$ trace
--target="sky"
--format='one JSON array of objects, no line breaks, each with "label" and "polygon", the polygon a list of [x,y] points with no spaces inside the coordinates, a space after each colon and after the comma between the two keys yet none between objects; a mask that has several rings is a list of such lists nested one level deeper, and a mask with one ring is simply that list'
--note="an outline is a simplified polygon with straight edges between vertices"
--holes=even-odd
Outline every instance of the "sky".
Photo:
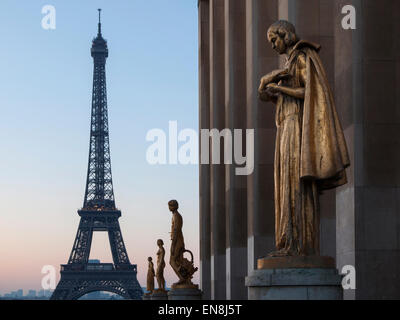
[{"label": "sky", "polygon": [[[146,150],[152,144],[146,140],[147,131],[159,127],[168,134],[168,121],[178,121],[178,131],[187,128],[198,130],[198,56],[197,0],[121,0],[115,1],[79,0],[0,0],[1,51],[0,57],[0,295],[20,288],[41,290],[42,266],[54,265],[59,280],[59,265],[67,263],[79,223],[77,211],[83,204],[88,156],[93,61],[90,55],[91,40],[97,35],[97,8],[102,8],[102,35],[108,41],[109,55],[106,67],[112,170],[116,205],[123,212],[120,221],[123,236],[131,262],[138,265],[138,281],[146,287],[147,257],[152,256],[156,260],[156,239],[164,239],[167,255],[166,279],[168,287],[178,280],[168,263],[170,243],[169,235],[171,218],[166,202],[177,198],[184,221],[183,229],[186,247],[194,252],[196,267],[199,262],[198,171],[197,165],[150,165],[146,160]],[[103,233],[95,233],[90,258],[108,262],[112,261],[107,235]],[[46,5],[53,5],[56,10],[56,30],[42,29],[42,8]],[[198,282],[198,272],[193,279]]]}]

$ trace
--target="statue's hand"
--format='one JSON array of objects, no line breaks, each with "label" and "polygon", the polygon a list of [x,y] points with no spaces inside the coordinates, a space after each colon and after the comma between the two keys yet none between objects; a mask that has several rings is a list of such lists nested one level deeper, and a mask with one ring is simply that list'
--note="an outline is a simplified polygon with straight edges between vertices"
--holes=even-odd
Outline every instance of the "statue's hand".
[{"label": "statue's hand", "polygon": [[267,80],[269,79],[265,78],[268,76],[265,76],[261,78],[260,85],[258,89],[258,91],[260,95],[263,94],[268,83]]},{"label": "statue's hand", "polygon": [[280,94],[281,93],[277,93],[271,88],[268,87],[260,93],[259,94],[259,99],[263,101],[270,102],[268,101],[276,102],[276,100]]},{"label": "statue's hand", "polygon": [[280,86],[278,84],[274,83],[271,83],[267,85],[267,89],[265,89],[273,95],[275,95],[281,92],[280,90]]},{"label": "statue's hand", "polygon": [[260,93],[259,94],[259,98],[260,100],[268,102],[272,100],[272,96],[270,94],[267,90],[265,90]]},{"label": "statue's hand", "polygon": [[275,70],[266,75],[261,78],[260,85],[258,90],[260,94],[265,90],[268,85],[272,83],[276,83],[286,78],[290,77],[290,74],[289,74],[287,69],[278,69],[280,70]]}]

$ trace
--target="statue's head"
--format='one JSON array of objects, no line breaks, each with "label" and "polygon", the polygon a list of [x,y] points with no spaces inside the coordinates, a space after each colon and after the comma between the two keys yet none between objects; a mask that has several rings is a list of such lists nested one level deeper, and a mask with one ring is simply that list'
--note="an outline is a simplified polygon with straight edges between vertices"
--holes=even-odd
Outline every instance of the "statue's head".
[{"label": "statue's head", "polygon": [[294,25],[287,21],[283,20],[279,20],[270,26],[267,33],[268,41],[272,43],[272,48],[280,54],[285,54],[290,46],[291,47],[298,42],[298,39]]},{"label": "statue's head", "polygon": [[152,257],[148,257],[148,261],[151,262],[152,261]]},{"label": "statue's head", "polygon": [[168,206],[170,211],[172,212],[176,211],[179,207],[178,202],[176,200],[172,200],[168,202]]},{"label": "statue's head", "polygon": [[162,239],[158,239],[157,241],[157,245],[160,246],[164,245],[164,243]]}]

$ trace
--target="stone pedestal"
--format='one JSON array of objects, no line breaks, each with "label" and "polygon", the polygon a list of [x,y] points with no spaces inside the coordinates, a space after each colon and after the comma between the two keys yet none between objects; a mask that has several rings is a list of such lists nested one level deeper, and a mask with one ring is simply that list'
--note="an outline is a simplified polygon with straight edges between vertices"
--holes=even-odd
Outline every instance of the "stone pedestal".
[{"label": "stone pedestal", "polygon": [[172,288],[168,293],[168,300],[202,300],[202,291],[197,288]]},{"label": "stone pedestal", "polygon": [[280,257],[278,258],[266,258],[258,260],[258,270],[252,271],[246,279],[246,285],[248,288],[248,296],[249,300],[342,300],[343,294],[341,283],[342,277],[334,266],[333,259],[328,257]]},{"label": "stone pedestal", "polygon": [[166,291],[154,291],[152,295],[151,294],[151,299],[149,300],[168,300],[168,292]]},{"label": "stone pedestal", "polygon": [[142,296],[142,300],[151,300],[151,295],[149,294],[145,294]]}]

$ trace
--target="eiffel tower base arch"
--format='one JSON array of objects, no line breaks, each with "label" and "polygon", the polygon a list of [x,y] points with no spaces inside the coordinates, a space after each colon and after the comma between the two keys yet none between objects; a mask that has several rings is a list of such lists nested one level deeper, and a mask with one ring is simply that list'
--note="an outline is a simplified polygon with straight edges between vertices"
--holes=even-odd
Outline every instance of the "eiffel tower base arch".
[{"label": "eiffel tower base arch", "polygon": [[130,300],[142,300],[143,292],[138,282],[136,276],[136,271],[132,270],[120,271],[122,270],[102,271],[89,271],[61,271],[61,278],[50,300],[76,300],[88,293],[98,291],[104,291],[113,293],[119,295],[125,299]]}]

